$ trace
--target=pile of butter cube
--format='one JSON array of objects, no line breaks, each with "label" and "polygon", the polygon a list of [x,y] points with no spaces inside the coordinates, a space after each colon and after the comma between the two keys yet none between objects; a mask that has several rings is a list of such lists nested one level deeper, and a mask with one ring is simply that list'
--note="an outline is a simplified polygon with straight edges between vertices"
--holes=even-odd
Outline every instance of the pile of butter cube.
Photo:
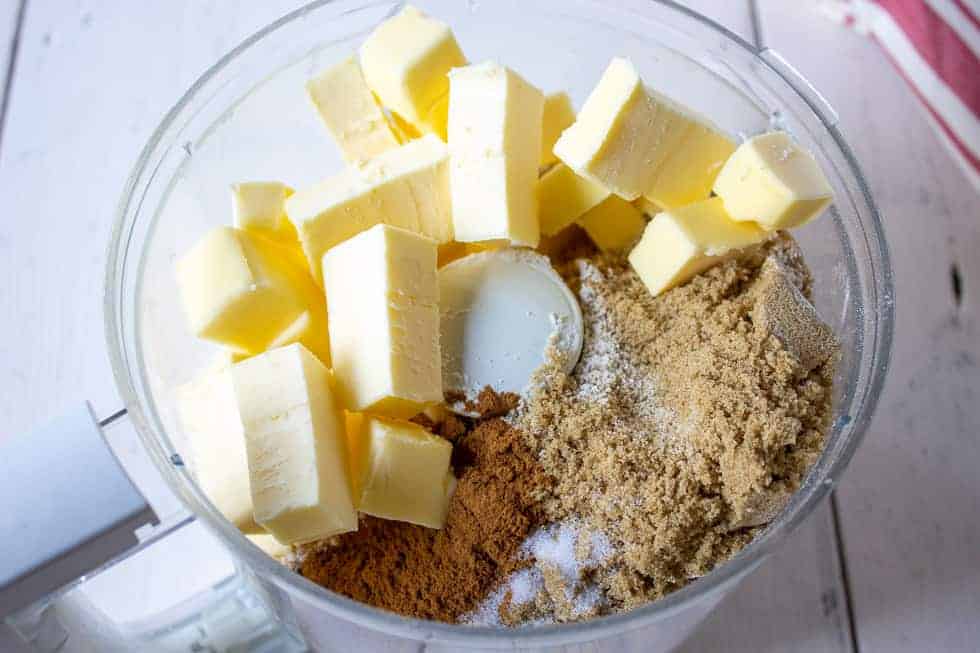
[{"label": "pile of butter cube", "polygon": [[353,56],[309,81],[306,92],[348,164],[342,171],[298,192],[281,182],[246,182],[233,185],[234,227],[216,227],[177,262],[177,279],[192,332],[224,347],[221,364],[177,390],[178,417],[190,442],[199,485],[217,509],[269,552],[358,529],[358,512],[441,529],[454,485],[450,443],[407,419],[442,407],[438,268],[453,259],[493,247],[534,247],[577,223],[601,250],[630,250],[629,261],[653,295],[664,292],[775,231],[807,223],[831,202],[831,189],[812,156],[781,132],[762,134],[739,145],[693,112],[646,86],[629,60],[614,58],[577,115],[566,93],[546,95],[509,68],[492,62],[469,65],[448,26],[410,6],[378,26]]}]

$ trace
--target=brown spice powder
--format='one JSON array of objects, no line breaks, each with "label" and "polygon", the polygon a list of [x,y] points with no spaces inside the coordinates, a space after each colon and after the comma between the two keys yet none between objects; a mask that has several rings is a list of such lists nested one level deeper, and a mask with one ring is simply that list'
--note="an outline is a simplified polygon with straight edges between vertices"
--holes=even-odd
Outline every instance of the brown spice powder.
[{"label": "brown spice powder", "polygon": [[[299,573],[322,586],[368,604],[413,617],[452,622],[469,611],[517,564],[519,547],[537,520],[534,497],[545,480],[535,455],[525,444],[523,436],[501,419],[480,420],[473,424],[451,416],[436,429],[455,441],[452,463],[458,478],[444,529],[439,530],[362,515],[358,531],[325,542],[298,548]],[[460,434],[460,430],[469,423],[472,427]]]}]

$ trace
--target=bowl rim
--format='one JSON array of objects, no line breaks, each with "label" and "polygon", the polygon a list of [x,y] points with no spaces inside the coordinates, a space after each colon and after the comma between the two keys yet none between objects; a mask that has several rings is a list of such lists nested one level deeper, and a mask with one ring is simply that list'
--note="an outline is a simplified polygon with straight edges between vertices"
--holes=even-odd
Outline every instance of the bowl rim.
[{"label": "bowl rim", "polygon": [[[124,185],[107,250],[103,308],[107,346],[116,385],[143,444],[161,475],[188,510],[219,536],[236,558],[242,558],[271,581],[333,615],[377,632],[417,640],[457,643],[526,645],[582,642],[611,633],[621,634],[675,614],[715,591],[735,584],[758,565],[815,510],[819,502],[829,494],[865,436],[885,382],[891,357],[894,332],[894,282],[889,250],[880,215],[858,161],[838,127],[829,104],[795,71],[776,65],[763,54],[772,50],[750,43],[708,17],[673,0],[645,0],[681,14],[713,30],[752,57],[755,63],[776,74],[817,115],[856,181],[871,219],[862,225],[867,247],[873,252],[869,288],[873,300],[866,309],[877,313],[876,327],[863,347],[870,352],[869,376],[860,397],[855,398],[849,437],[819,483],[796,492],[786,510],[789,519],[778,522],[778,532],[755,538],[736,555],[712,571],[664,597],[630,611],[574,623],[507,628],[451,624],[401,616],[334,593],[294,573],[253,546],[241,546],[248,540],[232,525],[213,511],[191,510],[172,461],[149,433],[155,428],[147,418],[127,360],[127,347],[123,323],[125,265],[141,200],[134,195],[145,174],[156,172],[147,168],[166,134],[201,91],[233,62],[272,33],[314,11],[343,0],[314,0],[256,31],[210,66],[166,113],[142,149]],[[366,2],[365,6],[392,4],[385,2]]]}]

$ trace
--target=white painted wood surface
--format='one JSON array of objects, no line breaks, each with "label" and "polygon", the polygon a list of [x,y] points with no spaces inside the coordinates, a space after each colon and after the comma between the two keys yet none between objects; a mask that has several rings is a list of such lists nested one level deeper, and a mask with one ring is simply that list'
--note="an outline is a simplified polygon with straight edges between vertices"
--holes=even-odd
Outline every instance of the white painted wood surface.
[{"label": "white painted wood surface", "polygon": [[[760,0],[756,11],[762,37],[816,84],[835,106],[866,170],[887,223],[896,265],[900,324],[891,379],[872,430],[839,489],[842,525],[860,648],[867,651],[974,650],[980,637],[980,538],[976,434],[980,431],[977,318],[980,277],[980,210],[978,200],[930,133],[911,96],[873,44],[817,16],[811,3]],[[128,171],[159,118],[197,76],[244,37],[299,4],[294,0],[243,4],[228,0],[175,0],[139,3],[116,0],[26,0],[0,151],[0,204],[8,210],[0,220],[0,268],[7,282],[0,294],[0,370],[7,378],[0,393],[0,418],[10,432],[27,428],[74,399],[90,398],[103,416],[119,406],[103,345],[101,296],[104,251],[116,202]],[[686,646],[684,650],[851,651],[845,596],[829,504],[795,534],[787,546],[726,601]],[[750,41],[755,37],[749,0],[700,0],[689,3]],[[0,1],[0,74],[6,71],[21,4],[8,0]],[[950,269],[957,264],[964,294],[958,304],[951,294]],[[891,120],[874,120],[876,105],[893,107]]]}]

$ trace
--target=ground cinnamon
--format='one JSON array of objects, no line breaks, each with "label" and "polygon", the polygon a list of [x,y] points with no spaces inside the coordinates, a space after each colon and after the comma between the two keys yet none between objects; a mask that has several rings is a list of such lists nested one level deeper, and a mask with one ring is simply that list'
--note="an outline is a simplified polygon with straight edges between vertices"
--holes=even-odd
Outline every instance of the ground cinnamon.
[{"label": "ground cinnamon", "polygon": [[332,542],[299,547],[299,572],[310,580],[354,599],[408,616],[452,622],[470,610],[519,563],[517,552],[536,521],[534,495],[545,481],[535,455],[527,447],[524,437],[501,419],[465,420],[450,418],[445,426],[455,442],[452,463],[458,479],[445,527],[439,530],[362,515],[358,531],[341,536]]}]

